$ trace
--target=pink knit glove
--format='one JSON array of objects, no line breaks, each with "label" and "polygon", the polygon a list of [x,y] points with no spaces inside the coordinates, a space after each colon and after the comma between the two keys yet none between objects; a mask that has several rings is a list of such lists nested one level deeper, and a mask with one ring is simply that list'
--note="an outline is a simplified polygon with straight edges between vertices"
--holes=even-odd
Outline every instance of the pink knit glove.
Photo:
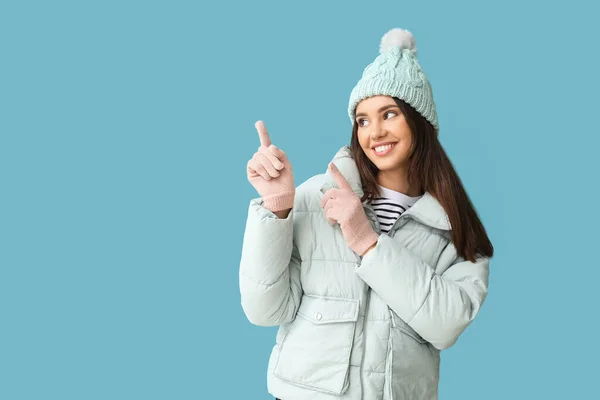
[{"label": "pink knit glove", "polygon": [[247,165],[247,175],[250,182],[257,191],[263,200],[263,206],[273,212],[291,209],[294,203],[295,189],[292,167],[285,153],[272,144],[264,123],[258,120],[255,125],[259,135],[261,145],[258,150],[249,161]]},{"label": "pink knit glove", "polygon": [[365,252],[369,248],[378,241],[378,235],[373,229],[364,211],[360,199],[352,190],[349,184],[332,161],[329,165],[329,170],[338,186],[339,189],[334,188],[327,191],[324,196],[321,202],[321,207],[324,208],[325,214],[332,226],[336,221],[340,225],[343,235],[348,245],[357,255],[362,256]]}]

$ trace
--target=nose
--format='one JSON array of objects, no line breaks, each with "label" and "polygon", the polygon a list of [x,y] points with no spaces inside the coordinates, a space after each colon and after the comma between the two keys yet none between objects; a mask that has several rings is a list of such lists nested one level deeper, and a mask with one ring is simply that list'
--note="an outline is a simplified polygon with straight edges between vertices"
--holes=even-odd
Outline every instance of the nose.
[{"label": "nose", "polygon": [[383,127],[380,126],[382,125],[377,124],[373,124],[373,128],[370,134],[370,138],[375,141],[382,137],[384,137],[387,133]]}]

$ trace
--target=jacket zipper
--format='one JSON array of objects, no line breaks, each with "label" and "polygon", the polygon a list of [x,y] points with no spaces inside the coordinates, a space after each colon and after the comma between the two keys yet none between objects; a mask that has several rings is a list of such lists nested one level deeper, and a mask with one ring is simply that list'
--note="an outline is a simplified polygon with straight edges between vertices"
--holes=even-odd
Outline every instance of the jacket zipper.
[{"label": "jacket zipper", "polygon": [[379,222],[375,213],[370,207],[366,201],[364,204],[363,202],[363,207],[368,217],[375,226],[375,229],[378,234],[381,234],[381,228]]},{"label": "jacket zipper", "polygon": [[[375,212],[366,201],[363,205],[366,214],[370,214],[370,218],[376,226],[376,230],[379,235],[381,234],[381,228]],[[393,238],[394,231],[401,220],[404,220],[408,218],[412,218],[424,225],[422,222],[415,218],[411,215],[407,215],[406,212],[404,214],[400,215],[389,229],[388,234]]]},{"label": "jacket zipper", "polygon": [[396,328],[396,325],[395,318],[394,318],[392,310],[388,307],[388,309],[390,316],[391,326],[394,328]]}]

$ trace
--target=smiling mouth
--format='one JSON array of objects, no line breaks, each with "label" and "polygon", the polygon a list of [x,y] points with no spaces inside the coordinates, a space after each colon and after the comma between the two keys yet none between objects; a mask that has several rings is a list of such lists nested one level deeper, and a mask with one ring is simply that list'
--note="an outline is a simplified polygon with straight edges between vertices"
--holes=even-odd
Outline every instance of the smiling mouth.
[{"label": "smiling mouth", "polygon": [[390,143],[392,144],[388,144],[374,147],[372,150],[376,155],[381,156],[388,154],[396,145],[396,143]]}]

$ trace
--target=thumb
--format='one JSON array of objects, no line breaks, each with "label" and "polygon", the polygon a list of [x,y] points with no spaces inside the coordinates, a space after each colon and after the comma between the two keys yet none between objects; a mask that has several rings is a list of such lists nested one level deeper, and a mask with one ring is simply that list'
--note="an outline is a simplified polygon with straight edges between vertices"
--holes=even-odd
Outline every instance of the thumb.
[{"label": "thumb", "polygon": [[333,162],[330,162],[329,166],[329,170],[335,181],[340,189],[343,189],[352,190],[350,185],[342,174],[337,167]]}]

